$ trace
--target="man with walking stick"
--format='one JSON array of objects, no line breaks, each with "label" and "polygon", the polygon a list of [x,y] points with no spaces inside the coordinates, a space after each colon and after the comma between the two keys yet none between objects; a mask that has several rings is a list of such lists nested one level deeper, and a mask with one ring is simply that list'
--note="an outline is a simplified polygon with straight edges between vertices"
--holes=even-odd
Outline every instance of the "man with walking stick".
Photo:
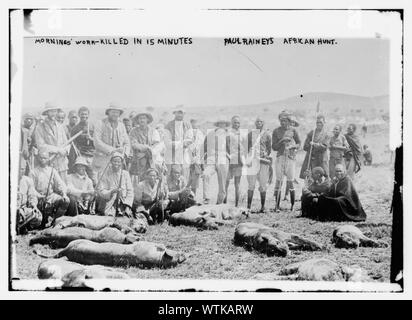
[{"label": "man with walking stick", "polygon": [[322,167],[324,170],[327,178],[329,175],[329,161],[327,151],[329,145],[330,139],[325,127],[325,117],[318,112],[316,119],[316,125],[315,129],[309,132],[306,138],[303,149],[307,152],[300,172],[300,178],[305,179],[312,169],[316,167]]},{"label": "man with walking stick", "polygon": [[296,155],[297,151],[300,147],[301,141],[298,133],[295,127],[299,124],[293,120],[292,112],[284,110],[279,115],[280,126],[273,131],[272,136],[272,149],[277,152],[276,156],[275,165],[276,180],[274,193],[275,203],[275,209],[278,213],[280,210],[280,203],[283,177],[286,176],[286,190],[290,191],[291,210],[293,210],[295,199],[295,192],[293,183],[295,178],[295,169]]}]

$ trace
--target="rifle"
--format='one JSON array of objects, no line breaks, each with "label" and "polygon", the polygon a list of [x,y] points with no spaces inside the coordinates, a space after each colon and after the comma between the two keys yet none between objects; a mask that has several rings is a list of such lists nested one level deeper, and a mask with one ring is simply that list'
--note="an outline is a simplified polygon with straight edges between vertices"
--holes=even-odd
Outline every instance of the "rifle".
[{"label": "rifle", "polygon": [[[79,132],[69,139],[63,147],[64,148],[68,146],[79,136],[83,133],[83,131],[79,131]],[[53,154],[50,158],[50,161],[54,160],[54,159],[57,155],[57,153]]]},{"label": "rifle", "polygon": [[[110,158],[106,165],[102,173],[98,179],[98,180],[95,187],[95,191],[97,192],[99,186],[102,178],[104,175],[111,161],[111,159]],[[93,199],[92,199],[90,204],[90,208],[93,208],[94,205],[94,212],[96,212],[96,195],[94,195]]]},{"label": "rifle", "polygon": [[[159,220],[157,216],[157,212],[156,207],[160,206],[161,213],[162,215],[160,220],[163,221],[164,219],[164,211],[163,204],[160,202],[163,200],[163,196],[161,196],[161,190],[163,183],[163,175],[161,172],[157,188],[156,193],[155,199],[153,204],[148,210],[154,223]],[[156,216],[152,216],[152,214],[154,215]]]},{"label": "rifle", "polygon": [[[47,199],[49,194],[50,186],[54,172],[54,169],[51,165],[51,172],[50,177],[49,179],[47,188],[46,193],[44,200],[42,204],[42,208],[41,212],[43,213],[43,220],[48,218],[45,216],[46,210]],[[43,225],[43,222],[42,223]]]},{"label": "rifle", "polygon": [[115,203],[114,201],[115,211],[115,215],[116,217],[119,213],[120,198],[119,193],[119,189],[120,189],[122,184],[123,170],[123,163],[121,169],[119,182],[118,186],[118,190],[116,196]]},{"label": "rifle", "polygon": [[284,177],[286,170],[286,166],[288,155],[285,149],[284,155],[285,159],[284,162],[282,166],[281,177],[280,183],[277,195],[276,202],[275,211],[280,210],[280,202],[282,189],[283,185]]},{"label": "rifle", "polygon": [[[124,165],[125,169],[127,168],[126,163],[124,159],[124,151],[123,153],[122,164],[120,176],[118,187],[118,189],[120,189],[122,185],[123,171],[123,167]],[[119,213],[119,209],[120,201],[119,191],[118,190],[116,197],[114,205],[115,207],[115,213],[116,217]]]},{"label": "rifle", "polygon": [[[309,152],[307,168],[306,170],[309,170],[311,163],[311,158],[313,146],[314,137],[316,129],[316,121],[315,119],[315,126],[312,133],[311,143]],[[318,100],[316,114],[316,118],[317,120],[317,118],[319,114],[320,107],[320,103]]]}]

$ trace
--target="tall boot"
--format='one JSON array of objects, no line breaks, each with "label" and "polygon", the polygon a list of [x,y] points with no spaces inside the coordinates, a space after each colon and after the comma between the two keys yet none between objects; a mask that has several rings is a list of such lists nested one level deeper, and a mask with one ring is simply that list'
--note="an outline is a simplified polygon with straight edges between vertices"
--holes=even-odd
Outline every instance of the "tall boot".
[{"label": "tall boot", "polygon": [[279,190],[276,190],[276,188],[274,193],[275,207],[275,211],[280,211],[280,197]]},{"label": "tall boot", "polygon": [[288,200],[288,198],[287,200],[290,188],[288,181],[286,184],[285,194],[284,195],[284,199],[283,199],[284,201]]},{"label": "tall boot", "polygon": [[262,212],[262,214],[265,210],[265,205],[266,195],[266,191],[262,191],[264,192],[260,192],[261,207],[260,212]]},{"label": "tall boot", "polygon": [[291,211],[295,210],[294,209],[295,197],[295,191],[294,189],[290,189],[290,193],[291,207]]},{"label": "tall boot", "polygon": [[247,209],[250,209],[251,207],[252,202],[254,193],[254,190],[248,190],[247,199]]}]

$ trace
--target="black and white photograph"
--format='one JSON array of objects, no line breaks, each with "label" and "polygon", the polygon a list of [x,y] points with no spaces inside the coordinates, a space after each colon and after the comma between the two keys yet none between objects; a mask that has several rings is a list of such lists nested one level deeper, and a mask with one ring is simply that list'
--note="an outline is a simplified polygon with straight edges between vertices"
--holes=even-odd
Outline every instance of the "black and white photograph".
[{"label": "black and white photograph", "polygon": [[[34,292],[48,289],[140,291],[193,289],[208,291],[255,291],[261,288],[277,288],[289,292],[328,290],[351,292],[402,292],[403,202],[396,177],[402,177],[402,47],[402,11],[354,10],[209,12],[199,10],[199,24],[210,23],[211,32],[184,31],[179,24],[150,29],[155,24],[143,10],[121,9],[114,10],[52,9],[10,10],[10,149],[9,272],[10,290]],[[233,26],[213,32],[213,19],[201,19],[202,15],[217,15],[215,29],[222,24],[221,13]],[[257,25],[256,30],[233,32],[249,18]],[[108,35],[109,25],[115,21],[129,27],[132,20],[137,23],[122,33],[119,25]],[[278,28],[283,18],[296,26],[292,30]]]}]

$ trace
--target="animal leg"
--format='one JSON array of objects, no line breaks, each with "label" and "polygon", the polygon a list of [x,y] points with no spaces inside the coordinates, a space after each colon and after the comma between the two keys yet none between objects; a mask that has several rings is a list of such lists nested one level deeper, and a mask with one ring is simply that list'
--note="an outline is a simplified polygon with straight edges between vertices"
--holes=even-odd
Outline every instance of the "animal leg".
[{"label": "animal leg", "polygon": [[364,247],[365,247],[384,248],[390,246],[386,242],[378,240],[378,241],[365,237],[360,239],[360,243],[359,246]]},{"label": "animal leg", "polygon": [[289,249],[294,250],[302,250],[313,251],[322,250],[322,246],[315,242],[301,237],[297,235],[291,235],[290,239],[287,240],[288,245]]}]

